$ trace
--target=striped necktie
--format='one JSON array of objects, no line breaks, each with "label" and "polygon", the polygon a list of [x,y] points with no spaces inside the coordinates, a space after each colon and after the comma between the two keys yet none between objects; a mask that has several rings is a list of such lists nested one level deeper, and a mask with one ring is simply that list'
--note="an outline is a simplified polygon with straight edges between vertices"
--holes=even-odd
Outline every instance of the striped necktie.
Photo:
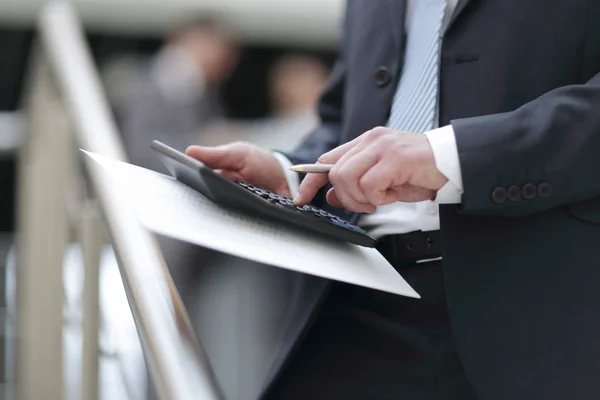
[{"label": "striped necktie", "polygon": [[436,110],[438,89],[438,79],[440,35],[446,8],[446,0],[414,0],[414,6],[409,10],[407,39],[403,70],[392,105],[388,126],[393,129],[421,133],[431,129],[435,127]]}]

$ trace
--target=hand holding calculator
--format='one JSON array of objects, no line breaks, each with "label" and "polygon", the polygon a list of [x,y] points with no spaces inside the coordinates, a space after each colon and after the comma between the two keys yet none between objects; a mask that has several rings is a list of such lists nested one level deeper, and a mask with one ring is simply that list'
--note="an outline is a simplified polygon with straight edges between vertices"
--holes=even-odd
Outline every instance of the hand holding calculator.
[{"label": "hand holding calculator", "polygon": [[163,162],[171,174],[178,180],[199,192],[217,204],[255,215],[265,219],[280,221],[317,234],[367,247],[375,247],[375,240],[362,229],[349,223],[341,218],[319,208],[309,205],[298,207],[293,204],[292,199],[262,188],[240,181],[228,179],[212,170],[213,169],[201,162],[158,141],[154,141],[151,145],[153,149],[159,152]]}]

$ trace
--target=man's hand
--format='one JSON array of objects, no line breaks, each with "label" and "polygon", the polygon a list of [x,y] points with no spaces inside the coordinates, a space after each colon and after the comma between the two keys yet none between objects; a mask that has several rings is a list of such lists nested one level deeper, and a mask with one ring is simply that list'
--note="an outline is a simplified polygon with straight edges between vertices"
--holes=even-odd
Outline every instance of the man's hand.
[{"label": "man's hand", "polygon": [[186,150],[186,154],[198,160],[215,169],[224,176],[228,178],[246,182],[259,186],[285,196],[290,196],[290,193],[284,172],[275,156],[269,151],[248,143],[242,142],[236,142],[230,144],[214,147],[191,146]]},{"label": "man's hand", "polygon": [[297,205],[304,205],[312,199],[320,188],[330,181],[333,187],[327,194],[327,200],[331,205],[355,212],[374,212],[377,206],[398,202],[415,202],[434,199],[438,190],[449,180],[437,170],[432,149],[425,135],[402,131],[397,131],[383,127],[377,127],[363,134],[357,138],[324,154],[318,159],[319,163],[336,164],[328,174],[308,174],[299,187],[299,194],[294,200]]}]

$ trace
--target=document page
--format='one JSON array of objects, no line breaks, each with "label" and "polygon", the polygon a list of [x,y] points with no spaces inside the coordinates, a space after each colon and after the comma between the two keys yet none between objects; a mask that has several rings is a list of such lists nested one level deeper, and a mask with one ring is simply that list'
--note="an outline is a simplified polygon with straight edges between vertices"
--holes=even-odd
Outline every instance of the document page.
[{"label": "document page", "polygon": [[275,221],[269,221],[217,205],[193,189],[178,181],[172,177],[93,153],[84,152],[96,161],[98,166],[104,170],[122,200],[125,207],[129,207],[147,229],[157,233],[244,258],[277,267],[401,295],[418,298],[419,296],[400,275],[375,249],[363,247],[330,239]]}]

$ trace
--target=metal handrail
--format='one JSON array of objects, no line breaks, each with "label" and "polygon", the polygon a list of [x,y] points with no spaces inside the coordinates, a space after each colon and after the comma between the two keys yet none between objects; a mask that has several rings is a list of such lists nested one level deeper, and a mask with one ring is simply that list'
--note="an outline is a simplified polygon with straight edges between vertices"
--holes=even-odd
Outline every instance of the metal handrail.
[{"label": "metal handrail", "polygon": [[[188,316],[175,287],[154,236],[141,226],[136,218],[124,207],[104,173],[95,166],[93,161],[87,160],[86,165],[91,187],[97,199],[119,262],[119,267],[146,359],[155,388],[162,399],[221,399],[222,395],[206,356],[196,337]],[[40,14],[39,27],[42,49],[53,78],[75,130],[75,143],[78,147],[122,160],[126,158],[125,153],[107,103],[80,24],[70,4],[66,1],[54,1],[46,5]]]}]

